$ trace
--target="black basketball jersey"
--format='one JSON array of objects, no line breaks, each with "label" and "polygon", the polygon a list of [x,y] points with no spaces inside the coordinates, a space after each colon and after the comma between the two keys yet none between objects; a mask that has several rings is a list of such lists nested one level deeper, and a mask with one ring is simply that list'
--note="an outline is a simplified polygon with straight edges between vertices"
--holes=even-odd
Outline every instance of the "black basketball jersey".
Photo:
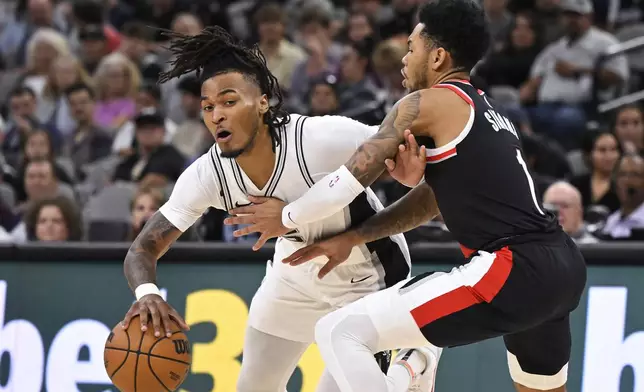
[{"label": "black basketball jersey", "polygon": [[518,131],[500,108],[496,107],[494,101],[466,81],[450,81],[434,86],[434,88],[446,88],[458,95],[471,106],[470,118],[462,132],[452,142],[437,148],[427,148],[426,181],[434,190],[440,210],[446,225],[455,238],[462,246],[471,250],[485,249],[487,245],[506,238],[529,233],[552,232],[559,227],[555,216],[543,208],[522,152]]}]

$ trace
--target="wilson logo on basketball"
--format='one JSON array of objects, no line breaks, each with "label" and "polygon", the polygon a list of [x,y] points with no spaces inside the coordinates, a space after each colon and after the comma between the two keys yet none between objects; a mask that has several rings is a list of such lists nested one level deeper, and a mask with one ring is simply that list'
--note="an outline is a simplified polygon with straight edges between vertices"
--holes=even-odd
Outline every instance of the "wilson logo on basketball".
[{"label": "wilson logo on basketball", "polygon": [[190,345],[188,341],[184,340],[180,339],[182,340],[173,340],[175,351],[178,354],[190,354]]}]

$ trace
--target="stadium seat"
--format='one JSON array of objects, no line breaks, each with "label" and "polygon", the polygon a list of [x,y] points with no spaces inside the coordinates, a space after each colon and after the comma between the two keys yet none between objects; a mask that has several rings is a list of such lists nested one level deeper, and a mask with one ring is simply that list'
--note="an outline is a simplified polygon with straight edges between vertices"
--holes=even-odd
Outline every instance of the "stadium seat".
[{"label": "stadium seat", "polygon": [[4,203],[7,206],[13,208],[15,205],[16,200],[15,193],[13,189],[13,188],[6,184],[2,183],[1,185],[0,183],[0,198]]},{"label": "stadium seat", "polygon": [[[620,29],[615,33],[616,38],[623,42],[627,41],[631,39],[638,38],[644,36],[644,23],[640,23],[627,26]],[[635,50],[627,54],[630,68],[640,72],[644,72],[644,48],[637,50]]]},{"label": "stadium seat", "polygon": [[131,202],[135,192],[135,184],[119,183],[106,187],[90,199],[84,209],[84,216],[91,222],[95,221],[120,222],[129,222],[131,211]]},{"label": "stadium seat", "polygon": [[118,242],[127,241],[130,228],[129,222],[101,221],[93,221],[89,222],[87,240],[94,242]]}]

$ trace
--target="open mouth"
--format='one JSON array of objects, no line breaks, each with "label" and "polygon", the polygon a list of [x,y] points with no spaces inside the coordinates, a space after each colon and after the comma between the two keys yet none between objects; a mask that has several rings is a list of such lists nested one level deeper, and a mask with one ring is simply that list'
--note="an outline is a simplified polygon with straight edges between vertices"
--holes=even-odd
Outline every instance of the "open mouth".
[{"label": "open mouth", "polygon": [[227,141],[232,137],[232,133],[230,131],[224,130],[220,130],[222,131],[217,132],[216,136],[216,140],[219,142],[223,142]]}]

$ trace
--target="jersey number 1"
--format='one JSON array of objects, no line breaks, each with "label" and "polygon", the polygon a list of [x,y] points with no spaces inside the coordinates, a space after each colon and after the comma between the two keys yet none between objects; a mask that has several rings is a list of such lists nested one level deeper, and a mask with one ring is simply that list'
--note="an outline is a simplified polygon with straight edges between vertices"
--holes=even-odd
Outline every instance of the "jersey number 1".
[{"label": "jersey number 1", "polygon": [[517,149],[517,159],[519,163],[522,167],[525,174],[527,178],[528,183],[532,199],[536,208],[541,215],[545,215],[541,209],[538,202],[536,194],[535,187],[533,180],[529,173],[526,162],[523,158],[519,149]]}]

